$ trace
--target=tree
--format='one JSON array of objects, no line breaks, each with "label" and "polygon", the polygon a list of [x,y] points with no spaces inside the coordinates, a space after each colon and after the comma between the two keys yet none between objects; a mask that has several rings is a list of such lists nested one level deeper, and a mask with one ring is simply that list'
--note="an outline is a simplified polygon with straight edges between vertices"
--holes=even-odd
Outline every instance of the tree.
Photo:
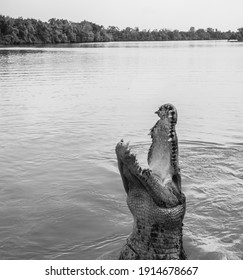
[{"label": "tree", "polygon": [[93,32],[93,28],[91,23],[87,21],[83,21],[82,23],[81,21],[82,33],[84,42],[93,42],[95,37]]},{"label": "tree", "polygon": [[190,40],[196,40],[197,39],[197,35],[196,32],[195,27],[190,27],[188,34],[189,33]]},{"label": "tree", "polygon": [[239,28],[237,33],[236,34],[238,41],[243,41],[243,27],[241,28]]},{"label": "tree", "polygon": [[199,29],[196,31],[197,37],[198,39],[203,40],[209,40],[210,36],[204,29]]}]

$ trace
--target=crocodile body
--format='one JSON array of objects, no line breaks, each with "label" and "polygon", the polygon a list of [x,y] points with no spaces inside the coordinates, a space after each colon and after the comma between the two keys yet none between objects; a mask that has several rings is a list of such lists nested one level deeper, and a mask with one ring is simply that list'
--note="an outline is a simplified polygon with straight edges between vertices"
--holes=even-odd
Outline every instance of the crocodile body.
[{"label": "crocodile body", "polygon": [[131,150],[129,144],[125,144],[122,139],[116,146],[116,153],[118,162],[118,166],[127,196],[127,204],[133,216],[134,220],[133,231],[127,239],[119,255],[118,259],[186,259],[186,255],[183,248],[182,232],[183,222],[186,206],[185,197],[181,190],[181,178],[178,157],[178,142],[175,127],[177,120],[177,112],[175,107],[170,104],[163,104],[156,113],[159,117],[159,119],[150,132],[152,143],[148,153],[148,162],[149,168],[141,168],[135,156]]}]

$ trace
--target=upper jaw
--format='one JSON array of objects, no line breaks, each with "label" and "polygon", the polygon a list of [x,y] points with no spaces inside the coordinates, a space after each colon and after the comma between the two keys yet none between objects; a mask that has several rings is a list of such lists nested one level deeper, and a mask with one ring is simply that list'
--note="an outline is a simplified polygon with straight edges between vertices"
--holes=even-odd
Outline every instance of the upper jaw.
[{"label": "upper jaw", "polygon": [[171,124],[172,124],[176,125],[178,117],[178,114],[176,109],[172,104],[168,103],[163,105],[154,113],[157,114],[160,118],[161,119],[167,119],[167,121]]}]

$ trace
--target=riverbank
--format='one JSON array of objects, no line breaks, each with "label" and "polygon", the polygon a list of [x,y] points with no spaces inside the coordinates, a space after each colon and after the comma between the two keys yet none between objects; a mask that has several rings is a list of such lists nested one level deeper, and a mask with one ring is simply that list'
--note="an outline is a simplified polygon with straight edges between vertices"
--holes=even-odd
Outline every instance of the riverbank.
[{"label": "riverbank", "polygon": [[74,22],[63,19],[50,19],[46,22],[30,18],[24,19],[22,17],[16,18],[0,15],[0,45],[24,45],[29,44],[33,45],[44,44],[72,43],[105,42],[130,41],[176,41],[199,40],[228,40],[231,38],[235,38],[238,40],[243,40],[243,28],[239,28],[238,31],[231,31],[223,32],[213,28],[200,29],[196,30],[193,26],[188,31],[170,30],[165,28],[152,30],[141,29],[140,31],[138,27],[132,28],[127,26],[124,30],[114,26],[105,27],[85,20],[80,22]]}]

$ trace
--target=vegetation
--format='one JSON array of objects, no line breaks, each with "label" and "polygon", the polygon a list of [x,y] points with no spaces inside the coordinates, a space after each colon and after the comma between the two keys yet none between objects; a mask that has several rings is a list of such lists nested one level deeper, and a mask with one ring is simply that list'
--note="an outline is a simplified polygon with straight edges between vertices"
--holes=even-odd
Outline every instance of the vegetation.
[{"label": "vegetation", "polygon": [[239,28],[237,32],[228,31],[226,32],[222,32],[216,29],[208,28],[206,30],[202,29],[197,30],[192,26],[189,31],[170,30],[164,29],[156,30],[139,30],[139,28],[132,28],[128,27],[122,30],[114,26],[110,26],[105,29],[104,27],[88,21],[84,21],[77,23],[62,19],[57,19],[53,18],[46,22],[34,19],[24,19],[20,17],[16,19],[6,16],[0,15],[0,44],[8,45],[29,44],[45,44],[49,43],[53,44],[60,43],[72,43],[95,42],[118,41],[157,41],[180,40],[210,40],[233,39],[243,41],[243,28]]}]

